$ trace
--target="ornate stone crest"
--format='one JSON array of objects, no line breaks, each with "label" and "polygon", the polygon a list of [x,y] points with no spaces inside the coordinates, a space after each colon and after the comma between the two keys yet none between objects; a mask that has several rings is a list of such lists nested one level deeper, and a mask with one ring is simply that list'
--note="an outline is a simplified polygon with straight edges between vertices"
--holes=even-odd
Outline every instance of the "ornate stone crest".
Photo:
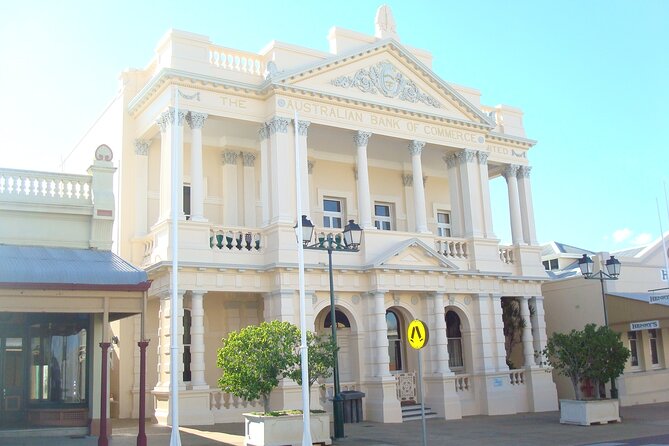
[{"label": "ornate stone crest", "polygon": [[398,98],[402,100],[414,103],[421,102],[436,108],[441,108],[441,103],[431,96],[420,91],[414,82],[404,76],[393,64],[388,61],[383,61],[367,69],[360,69],[352,76],[340,76],[331,81],[333,85],[345,88],[355,87],[364,92],[375,94],[380,93],[385,96],[391,98]]}]

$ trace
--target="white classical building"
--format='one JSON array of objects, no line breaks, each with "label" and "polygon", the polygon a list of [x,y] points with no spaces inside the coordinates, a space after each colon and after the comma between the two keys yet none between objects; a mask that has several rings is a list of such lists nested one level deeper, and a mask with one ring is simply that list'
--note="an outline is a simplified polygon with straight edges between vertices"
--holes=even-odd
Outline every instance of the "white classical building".
[{"label": "white classical building", "polygon": [[[171,29],[159,42],[154,57],[145,68],[122,73],[120,92],[86,136],[120,146],[118,248],[121,255],[147,271],[151,280],[146,328],[149,338],[148,379],[155,418],[164,423],[169,418],[170,317],[177,317],[183,356],[179,372],[181,424],[236,421],[256,403],[243,402],[217,389],[216,350],[228,332],[274,318],[299,324],[296,224],[296,142],[299,147],[302,212],[316,224],[318,232],[339,232],[349,219],[365,228],[359,253],[333,253],[342,388],[364,391],[364,419],[400,423],[402,401],[416,400],[417,353],[406,346],[404,329],[415,317],[426,321],[432,333],[424,359],[425,403],[441,417],[451,419],[474,414],[503,414],[557,409],[556,392],[550,374],[534,360],[546,339],[541,284],[546,278],[536,240],[527,153],[536,142],[525,137],[521,109],[482,105],[479,90],[447,83],[431,70],[431,53],[401,44],[390,9],[381,8],[374,36],[335,27],[328,32],[329,53],[275,41],[256,54],[215,45],[205,36]],[[318,332],[329,331],[329,284],[326,252],[306,251],[307,325]],[[122,349],[111,388],[119,417],[136,417],[138,356]],[[500,175],[507,180],[513,244],[503,247],[493,231],[489,182]],[[528,320],[512,371],[507,364],[502,308],[503,299],[518,299],[522,316]],[[300,407],[300,390],[293,382],[284,382],[270,398],[273,407]],[[112,326],[124,338],[139,340],[139,318]],[[171,268],[171,226],[178,223],[178,272]],[[169,302],[171,276],[178,273],[179,310],[172,313]],[[180,192],[178,221],[171,220],[171,189],[175,181]],[[327,408],[328,384],[318,400]],[[177,170],[172,172],[172,148],[177,155]]]}]

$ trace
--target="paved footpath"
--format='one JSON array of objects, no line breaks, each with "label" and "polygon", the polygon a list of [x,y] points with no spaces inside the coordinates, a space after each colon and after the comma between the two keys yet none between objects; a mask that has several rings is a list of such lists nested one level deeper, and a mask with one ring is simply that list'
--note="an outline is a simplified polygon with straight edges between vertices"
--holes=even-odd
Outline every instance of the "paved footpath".
[{"label": "paved footpath", "polygon": [[[483,445],[506,446],[669,446],[669,403],[621,408],[623,422],[604,425],[582,426],[559,425],[559,412],[523,414],[504,416],[474,416],[452,421],[427,420],[427,445],[432,446],[479,446]],[[420,420],[396,424],[385,424],[370,422],[345,425],[346,438],[334,441],[334,446],[422,446],[422,432]],[[195,427],[182,427],[180,433],[181,445],[186,446],[243,446],[244,428],[243,422]],[[97,446],[97,437],[54,438],[20,438],[0,438],[0,446]],[[114,433],[109,446],[136,446],[137,421],[128,420],[115,421]],[[147,425],[148,446],[167,446],[170,442],[170,428],[154,425]]]}]

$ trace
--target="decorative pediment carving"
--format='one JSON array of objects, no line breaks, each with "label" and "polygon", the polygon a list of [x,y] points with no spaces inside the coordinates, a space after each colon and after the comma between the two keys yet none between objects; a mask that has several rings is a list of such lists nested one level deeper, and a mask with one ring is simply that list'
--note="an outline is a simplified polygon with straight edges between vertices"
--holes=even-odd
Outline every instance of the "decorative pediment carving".
[{"label": "decorative pediment carving", "polygon": [[413,103],[421,102],[436,108],[441,108],[441,103],[433,97],[419,90],[416,84],[399,71],[391,62],[384,60],[369,68],[364,68],[360,69],[352,76],[339,76],[331,81],[332,85],[344,88],[356,88],[363,92],[375,94],[381,94],[386,97],[395,98]]}]

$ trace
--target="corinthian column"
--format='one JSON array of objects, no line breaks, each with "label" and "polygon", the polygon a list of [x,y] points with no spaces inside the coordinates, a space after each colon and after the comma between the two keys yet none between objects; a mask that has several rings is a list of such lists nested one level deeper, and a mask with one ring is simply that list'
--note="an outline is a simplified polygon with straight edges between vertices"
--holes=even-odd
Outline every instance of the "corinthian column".
[{"label": "corinthian column", "polygon": [[181,109],[178,114],[174,110],[171,106],[169,110],[161,114],[157,121],[161,131],[161,153],[160,172],[159,213],[158,221],[166,220],[170,218],[171,214],[172,190],[173,183],[176,182],[178,192],[177,209],[177,214],[183,218],[183,188],[182,171],[177,169],[176,173],[172,171],[172,157],[174,153],[177,158],[176,166],[182,165],[179,161],[183,152],[183,122],[187,112]]},{"label": "corinthian column", "polygon": [[482,195],[483,225],[484,223],[484,234],[486,238],[496,238],[493,229],[492,219],[491,202],[489,188],[489,174],[487,161],[489,154],[483,151],[478,151],[477,156],[479,164],[480,176],[480,184]]},{"label": "corinthian column", "polygon": [[367,147],[371,132],[358,131],[354,136],[354,141],[357,148],[357,156],[356,163],[358,176],[357,187],[358,210],[359,222],[360,226],[364,229],[374,229],[372,221],[368,166],[367,159]]},{"label": "corinthian column", "polygon": [[261,191],[260,191],[262,211],[262,226],[269,224],[270,216],[270,194],[269,149],[269,130],[267,125],[263,124],[258,132],[260,141],[261,173]]},{"label": "corinthian column", "polygon": [[136,201],[135,206],[135,235],[140,237],[146,235],[148,229],[147,218],[147,209],[148,203],[147,199],[148,185],[148,157],[150,142],[142,139],[135,139],[136,164],[135,179],[136,183],[135,196]]},{"label": "corinthian column", "polygon": [[520,207],[523,230],[523,240],[529,245],[537,245],[533,208],[530,178],[531,166],[520,166],[517,173]]},{"label": "corinthian column", "polygon": [[509,165],[503,170],[503,175],[507,183],[511,226],[512,236],[512,241],[514,245],[519,244],[523,244],[522,224],[521,219],[520,204],[518,190],[517,177],[516,177],[519,166],[517,165]]},{"label": "corinthian column", "polygon": [[309,178],[308,171],[309,173],[307,153],[307,133],[310,122],[306,121],[297,121],[298,131],[298,138],[300,175],[301,191],[301,204],[302,214],[311,219],[310,210]]},{"label": "corinthian column", "polygon": [[202,128],[208,115],[204,113],[189,112],[187,116],[187,121],[192,131],[191,140],[191,221],[206,221],[204,214],[203,165],[202,154]]},{"label": "corinthian column", "polygon": [[411,155],[412,163],[412,171],[414,180],[413,185],[415,209],[416,227],[416,232],[423,233],[428,233],[425,202],[425,193],[422,178],[423,180],[421,157],[422,150],[423,150],[426,142],[414,140],[410,142],[408,148]]}]

